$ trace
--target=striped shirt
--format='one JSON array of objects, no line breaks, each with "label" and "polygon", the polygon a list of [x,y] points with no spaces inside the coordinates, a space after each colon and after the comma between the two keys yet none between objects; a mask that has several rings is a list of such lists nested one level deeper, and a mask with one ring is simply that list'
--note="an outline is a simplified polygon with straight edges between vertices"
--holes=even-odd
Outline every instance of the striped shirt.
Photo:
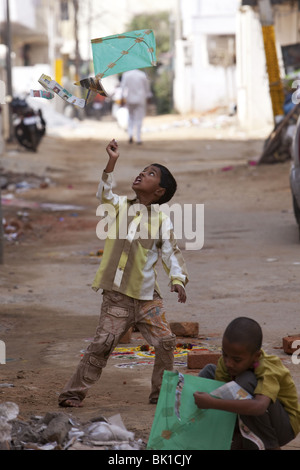
[{"label": "striped shirt", "polygon": [[174,235],[172,224],[168,216],[159,210],[159,205],[144,206],[140,205],[137,199],[129,200],[125,197],[116,195],[112,190],[113,182],[113,173],[103,173],[96,196],[101,202],[97,211],[97,215],[104,215],[103,211],[111,211],[111,217],[107,216],[98,223],[97,234],[102,238],[104,231],[106,236],[103,255],[92,286],[96,292],[100,289],[117,291],[135,299],[144,300],[151,300],[155,289],[160,294],[155,267],[159,257],[161,254],[162,263],[169,277],[171,284],[179,284],[184,287],[188,281],[188,276],[184,260]]}]

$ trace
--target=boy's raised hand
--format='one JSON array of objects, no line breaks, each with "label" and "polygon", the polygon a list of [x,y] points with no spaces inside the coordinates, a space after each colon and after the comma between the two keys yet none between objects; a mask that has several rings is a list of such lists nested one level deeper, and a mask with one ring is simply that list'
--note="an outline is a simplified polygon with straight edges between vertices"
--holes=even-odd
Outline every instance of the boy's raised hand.
[{"label": "boy's raised hand", "polygon": [[106,150],[109,156],[109,160],[106,166],[105,171],[107,173],[113,172],[114,168],[118,158],[119,158],[118,144],[116,140],[114,139],[110,141],[106,148]]},{"label": "boy's raised hand", "polygon": [[109,143],[106,148],[107,154],[108,152],[109,157],[116,159],[119,157],[118,146],[118,144],[116,140],[114,139],[112,139]]}]

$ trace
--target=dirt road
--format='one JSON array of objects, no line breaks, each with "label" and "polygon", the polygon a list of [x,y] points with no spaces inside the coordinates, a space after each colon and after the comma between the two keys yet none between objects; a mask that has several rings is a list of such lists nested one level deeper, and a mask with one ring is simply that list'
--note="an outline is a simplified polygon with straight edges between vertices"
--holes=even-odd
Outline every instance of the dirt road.
[{"label": "dirt road", "polygon": [[[167,279],[160,265],[158,272],[169,321],[199,321],[199,338],[191,341],[214,348],[220,347],[222,332],[232,318],[242,315],[254,318],[261,323],[264,333],[264,350],[280,355],[285,365],[291,369],[300,393],[300,370],[282,350],[282,337],[300,332],[299,319],[299,291],[300,261],[298,231],[293,217],[288,178],[290,163],[262,166],[248,164],[260,155],[263,141],[261,136],[250,138],[238,131],[233,123],[205,126],[193,121],[177,122],[174,116],[162,118],[147,117],[143,146],[128,145],[125,133],[113,123],[85,121],[73,129],[49,132],[37,154],[20,151],[15,144],[8,147],[0,165],[13,182],[19,172],[21,181],[30,181],[30,174],[35,176],[36,187],[19,188],[11,186],[2,191],[4,217],[8,220],[22,220],[22,234],[15,240],[6,242],[0,282],[1,310],[0,339],[6,343],[6,364],[1,366],[1,383],[13,384],[8,388],[0,388],[0,401],[15,401],[23,418],[58,410],[57,395],[74,369],[93,334],[98,320],[101,296],[92,291],[91,284],[100,259],[96,254],[104,245],[96,236],[96,188],[106,161],[105,145],[113,137],[119,140],[121,154],[116,173],[116,188],[119,193],[131,195],[131,181],[147,163],[157,161],[169,166],[177,178],[178,190],[172,202],[205,204],[205,242],[202,250],[184,251],[185,240],[179,240],[189,269],[190,281],[187,288],[188,300],[185,305],[179,304],[175,295],[169,292]],[[99,414],[107,417],[120,413],[127,429],[147,443],[156,407],[148,404],[151,372],[151,359],[111,357],[99,383],[90,392],[83,408],[68,410],[70,414],[84,420]],[[138,332],[134,332],[128,349],[146,344]],[[182,373],[196,373],[187,369],[184,356],[178,367]],[[300,440],[296,439],[287,447],[300,448]],[[52,210],[47,204],[64,204]]]}]

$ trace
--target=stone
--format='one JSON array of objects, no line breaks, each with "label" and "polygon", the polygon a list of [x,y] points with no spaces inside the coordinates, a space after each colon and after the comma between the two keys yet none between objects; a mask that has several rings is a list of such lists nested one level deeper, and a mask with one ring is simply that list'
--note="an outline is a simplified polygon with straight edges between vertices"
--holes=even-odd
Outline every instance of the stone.
[{"label": "stone", "polygon": [[214,364],[216,365],[218,361],[221,356],[220,352],[205,350],[190,350],[192,351],[188,351],[187,364],[188,368],[191,369],[202,369],[208,364]]},{"label": "stone", "polygon": [[46,429],[42,432],[42,440],[45,442],[55,442],[59,444],[63,444],[68,435],[68,433],[72,427],[68,416],[62,413],[57,413],[49,422]]},{"label": "stone", "polygon": [[[282,339],[283,349],[286,354],[293,354],[298,348],[299,350],[300,342],[300,334],[298,334],[296,335],[283,337]],[[298,345],[297,342],[293,347],[293,343],[296,341],[299,341]]]},{"label": "stone", "polygon": [[176,336],[191,337],[198,337],[199,333],[199,326],[198,322],[171,322],[170,325],[171,330]]}]

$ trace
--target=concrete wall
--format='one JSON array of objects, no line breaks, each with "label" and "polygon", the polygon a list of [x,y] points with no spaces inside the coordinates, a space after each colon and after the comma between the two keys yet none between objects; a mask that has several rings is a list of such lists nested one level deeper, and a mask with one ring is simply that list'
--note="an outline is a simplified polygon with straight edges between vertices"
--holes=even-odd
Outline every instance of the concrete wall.
[{"label": "concrete wall", "polygon": [[[17,23],[30,29],[35,29],[36,25],[35,18],[35,9],[33,0],[9,0],[10,10],[10,19],[12,23]],[[0,7],[0,22],[6,22],[6,1],[2,0]]]},{"label": "concrete wall", "polygon": [[273,117],[266,66],[264,47],[260,23],[256,13],[248,6],[238,13],[237,22],[236,50],[237,52],[237,101],[238,117],[241,127],[247,129],[257,129],[268,126],[272,126],[273,121]]},{"label": "concrete wall", "polygon": [[[241,127],[248,130],[254,130],[266,127],[271,128],[274,126],[274,121],[271,100],[269,90],[269,81],[266,66],[265,54],[259,15],[257,10],[250,7],[244,7],[238,12],[237,19],[237,28],[236,33],[237,49],[237,95],[238,117]],[[299,30],[299,14],[297,5],[288,4],[274,6],[274,23],[277,54],[282,78],[284,78],[285,74],[281,50],[281,46],[296,43],[300,41]]]},{"label": "concrete wall", "polygon": [[80,34],[80,53],[82,58],[86,60],[92,58],[90,39],[102,37],[109,35],[122,33],[128,31],[127,26],[133,17],[139,14],[146,13],[150,14],[162,11],[167,11],[172,12],[177,0],[109,0],[109,4],[105,4],[96,0],[86,0],[81,6],[79,14]]},{"label": "concrete wall", "polygon": [[181,36],[176,42],[174,94],[174,101],[175,107],[180,113],[204,111],[219,106],[231,106],[236,101],[235,65],[227,67],[213,65],[209,62],[207,45],[208,37],[214,35],[219,36],[223,35],[234,36],[236,27],[236,16],[239,0],[229,0],[225,2],[221,0],[192,0],[188,2],[181,0],[181,11],[182,25]]}]

